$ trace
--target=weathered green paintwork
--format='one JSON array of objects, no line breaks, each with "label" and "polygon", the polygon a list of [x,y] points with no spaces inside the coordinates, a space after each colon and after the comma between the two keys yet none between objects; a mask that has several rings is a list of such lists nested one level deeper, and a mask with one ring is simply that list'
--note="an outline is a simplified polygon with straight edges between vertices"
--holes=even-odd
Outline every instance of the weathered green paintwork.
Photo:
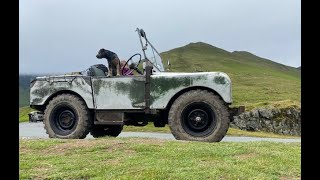
[{"label": "weathered green paintwork", "polygon": [[31,83],[30,90],[30,105],[42,105],[46,102],[48,98],[57,93],[64,90],[72,91],[80,95],[84,100],[89,108],[94,108],[93,99],[92,97],[91,78],[87,76],[80,76],[64,75],[62,76],[54,76],[42,77],[38,77],[35,82]]},{"label": "weathered green paintwork", "polygon": [[151,76],[151,109],[162,109],[166,107],[168,103],[175,94],[187,88],[194,87],[193,86],[210,88],[216,92],[222,97],[225,102],[230,103],[232,102],[231,89],[231,81],[229,77],[225,73],[219,72],[210,72],[188,73],[171,73],[168,72],[164,73],[158,73]]},{"label": "weathered green paintwork", "polygon": [[[101,77],[75,76],[55,76],[57,77],[45,78],[39,78],[31,88],[30,95],[30,105],[41,105],[53,94],[62,90],[69,90],[78,94],[83,98],[90,109],[104,109],[108,110],[131,109],[144,109],[145,105],[145,77],[141,76]],[[173,96],[183,90],[194,86],[210,88],[219,94],[225,102],[230,103],[232,102],[231,88],[231,80],[225,73],[219,72],[180,73],[159,72],[151,75],[150,86],[150,109],[164,109]],[[57,82],[59,81],[66,81],[64,82]]]},{"label": "weathered green paintwork", "polygon": [[114,77],[110,78],[106,77],[92,77],[93,92],[94,96],[95,108],[98,109],[139,109],[144,108],[144,91],[145,77],[141,76],[131,77],[125,76],[120,77]]}]

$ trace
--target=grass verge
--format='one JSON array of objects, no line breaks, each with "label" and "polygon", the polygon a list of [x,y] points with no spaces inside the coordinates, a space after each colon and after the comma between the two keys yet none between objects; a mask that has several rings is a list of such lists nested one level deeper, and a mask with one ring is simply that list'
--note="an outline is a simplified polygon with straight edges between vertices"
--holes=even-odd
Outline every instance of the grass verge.
[{"label": "grass verge", "polygon": [[142,138],[99,138],[101,139],[79,140],[63,140],[59,139],[37,140],[31,140],[21,139],[19,142],[19,179],[133,179],[240,179],[300,179],[301,173],[301,143],[295,143],[254,142],[242,143],[233,143],[229,142],[211,143],[176,141]]}]

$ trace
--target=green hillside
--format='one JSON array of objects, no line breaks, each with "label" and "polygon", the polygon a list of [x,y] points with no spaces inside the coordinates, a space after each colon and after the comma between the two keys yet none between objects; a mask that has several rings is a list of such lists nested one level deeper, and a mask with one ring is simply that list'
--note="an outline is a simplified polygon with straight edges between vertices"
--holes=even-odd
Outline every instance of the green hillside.
[{"label": "green hillside", "polygon": [[205,43],[199,42],[197,43],[191,43],[185,46],[162,53],[162,57],[165,62],[168,58],[170,61],[171,67],[169,71],[176,72],[214,71],[221,71],[227,73],[230,77],[232,81],[234,105],[242,105],[251,106],[255,104],[267,104],[276,101],[292,102],[293,101],[301,103],[301,71],[297,68],[286,66],[257,56],[248,52],[242,51],[229,52]]},{"label": "green hillside", "polygon": [[[169,58],[171,65],[170,71],[175,72],[215,71],[221,71],[227,73],[230,77],[232,81],[234,105],[243,105],[248,106],[265,105],[280,101],[288,103],[300,104],[301,94],[301,72],[300,68],[289,67],[257,56],[249,52],[241,51],[229,52],[205,43],[200,42],[196,43],[191,43],[185,46],[161,53],[164,63]],[[29,105],[29,81],[37,75],[19,75],[19,106],[21,107]]]}]

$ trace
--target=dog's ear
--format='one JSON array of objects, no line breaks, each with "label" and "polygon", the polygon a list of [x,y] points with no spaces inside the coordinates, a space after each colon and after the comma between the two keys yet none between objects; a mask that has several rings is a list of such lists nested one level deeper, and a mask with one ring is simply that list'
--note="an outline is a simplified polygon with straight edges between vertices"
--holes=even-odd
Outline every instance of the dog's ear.
[{"label": "dog's ear", "polygon": [[104,50],[102,47],[98,52],[98,53],[102,53]]}]

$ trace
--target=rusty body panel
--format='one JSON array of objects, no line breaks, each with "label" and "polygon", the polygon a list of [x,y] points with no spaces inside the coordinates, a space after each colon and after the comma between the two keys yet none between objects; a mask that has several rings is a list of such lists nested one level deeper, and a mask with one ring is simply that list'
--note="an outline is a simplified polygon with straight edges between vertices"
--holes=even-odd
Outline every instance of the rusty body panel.
[{"label": "rusty body panel", "polygon": [[[111,77],[113,78],[102,76],[98,77],[80,76],[55,76],[51,77],[45,77],[39,78],[32,86],[30,92],[30,105],[42,105],[52,95],[59,91],[66,90],[73,91],[82,97],[90,109],[109,110],[137,110],[145,108],[145,76],[131,76]],[[204,87],[212,89],[220,95],[225,102],[230,103],[232,102],[231,85],[231,80],[225,73],[219,72],[208,72],[186,73],[177,73],[159,72],[151,75],[150,80],[150,109],[165,109],[172,97],[184,89],[192,87]]]}]

